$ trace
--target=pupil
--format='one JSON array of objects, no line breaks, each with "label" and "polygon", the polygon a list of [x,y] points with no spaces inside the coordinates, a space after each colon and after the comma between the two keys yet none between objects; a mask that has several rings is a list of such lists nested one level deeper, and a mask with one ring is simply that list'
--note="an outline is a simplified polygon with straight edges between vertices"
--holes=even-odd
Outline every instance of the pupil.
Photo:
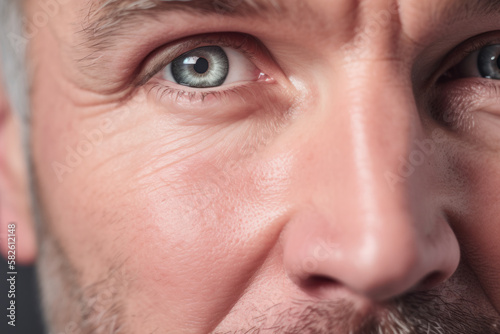
[{"label": "pupil", "polygon": [[221,47],[215,46],[207,46],[194,49],[178,57],[171,62],[170,74],[175,82],[181,85],[196,88],[208,88],[221,86],[225,81],[229,73],[229,60],[226,53]]},{"label": "pupil", "polygon": [[203,74],[207,72],[209,68],[209,62],[204,58],[199,58],[194,66],[194,70],[198,73],[201,74]]}]

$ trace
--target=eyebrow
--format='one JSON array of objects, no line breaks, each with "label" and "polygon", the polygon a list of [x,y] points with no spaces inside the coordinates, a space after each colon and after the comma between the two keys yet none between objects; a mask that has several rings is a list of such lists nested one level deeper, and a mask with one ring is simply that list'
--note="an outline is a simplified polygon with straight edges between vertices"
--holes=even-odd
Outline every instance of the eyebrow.
[{"label": "eyebrow", "polygon": [[283,13],[282,0],[89,0],[87,8],[89,8],[83,27],[83,32],[90,45],[95,47],[105,43],[105,41],[122,34],[122,28],[138,22],[146,17],[154,18],[164,13],[181,12],[186,12],[191,14],[206,15],[208,14],[226,16],[254,16],[272,12],[277,13]]},{"label": "eyebrow", "polygon": [[446,7],[441,15],[445,17],[453,17],[457,20],[473,18],[478,16],[482,16],[491,14],[500,15],[500,0],[463,0],[459,1],[456,1],[450,4]]},{"label": "eyebrow", "polygon": [[[267,13],[282,14],[286,12],[286,4],[295,2],[288,0],[88,0],[88,12],[82,31],[85,36],[86,44],[93,49],[105,48],[117,35],[124,35],[125,28],[138,24],[146,17],[155,18],[164,13],[181,12],[202,15],[240,16],[245,17],[262,16]],[[457,0],[445,5],[437,15],[441,18],[448,18],[453,22],[480,16],[495,14],[500,16],[500,0]],[[298,1],[306,5],[304,0]]]}]

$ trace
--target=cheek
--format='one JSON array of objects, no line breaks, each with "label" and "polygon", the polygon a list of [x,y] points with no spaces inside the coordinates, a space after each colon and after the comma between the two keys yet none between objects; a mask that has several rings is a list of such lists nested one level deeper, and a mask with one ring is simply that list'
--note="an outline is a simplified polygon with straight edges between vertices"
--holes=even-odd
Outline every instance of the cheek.
[{"label": "cheek", "polygon": [[497,310],[500,310],[500,292],[497,285],[500,280],[500,244],[497,239],[500,234],[499,208],[500,198],[500,171],[500,159],[498,159],[498,153],[479,151],[473,154],[467,153],[462,155],[460,169],[465,171],[466,187],[464,193],[467,198],[457,218],[455,229],[461,245],[463,256],[480,282],[481,288]]},{"label": "cheek", "polygon": [[[250,150],[242,149],[244,141],[222,139],[236,137],[228,132],[218,140],[209,136],[202,138],[174,131],[171,125],[154,118],[151,113],[128,113],[122,110],[110,111],[98,117],[76,118],[77,109],[63,101],[56,109],[53,105],[40,108],[36,118],[37,129],[34,134],[34,149],[46,219],[68,258],[79,269],[81,285],[87,285],[106,275],[110,268],[121,264],[127,273],[130,298],[129,312],[147,317],[163,327],[182,328],[185,324],[216,323],[232,306],[277,240],[284,218],[291,160],[287,155],[264,155],[264,145],[250,145]],[[97,130],[102,131],[102,141],[93,145],[90,154],[82,154],[81,142],[89,140],[87,134],[92,133],[98,138]],[[57,172],[54,168],[54,161],[70,169]]]},{"label": "cheek", "polygon": [[141,181],[158,186],[142,190],[144,206],[148,207],[149,219],[144,223],[151,227],[136,237],[138,242],[147,246],[136,251],[138,273],[147,290],[141,289],[142,300],[147,300],[162,311],[158,314],[178,315],[170,320],[169,326],[184,326],[188,323],[204,323],[208,326],[219,322],[244,291],[251,277],[259,268],[266,255],[275,244],[283,222],[283,214],[286,209],[284,195],[288,180],[287,158],[278,157],[256,161],[251,159],[227,160],[209,153],[204,157],[198,157],[184,161],[181,168],[174,174],[171,169],[163,169]]}]

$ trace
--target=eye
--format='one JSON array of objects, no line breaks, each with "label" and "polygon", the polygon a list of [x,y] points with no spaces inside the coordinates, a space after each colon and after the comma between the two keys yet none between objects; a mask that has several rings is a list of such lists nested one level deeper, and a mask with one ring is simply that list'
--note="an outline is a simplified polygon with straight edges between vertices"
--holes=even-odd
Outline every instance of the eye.
[{"label": "eye", "polygon": [[462,78],[473,77],[481,77],[487,79],[500,80],[500,44],[487,46],[467,56],[461,63],[457,65],[453,71],[454,72],[454,76]]},{"label": "eye", "polygon": [[196,88],[212,88],[237,82],[246,81],[254,81],[259,78],[260,72],[252,62],[242,53],[232,48],[212,45],[197,48],[187,52],[176,58],[170,63],[165,68],[162,72],[162,77],[166,80],[185,86]]}]

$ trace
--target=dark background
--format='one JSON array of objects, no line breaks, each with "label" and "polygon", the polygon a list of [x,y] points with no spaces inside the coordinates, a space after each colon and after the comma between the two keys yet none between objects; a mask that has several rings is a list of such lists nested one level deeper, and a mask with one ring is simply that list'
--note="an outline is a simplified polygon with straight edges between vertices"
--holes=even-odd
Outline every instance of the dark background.
[{"label": "dark background", "polygon": [[41,318],[41,313],[39,304],[38,291],[35,276],[35,267],[25,267],[17,266],[16,289],[16,325],[14,328],[6,323],[11,320],[7,316],[8,312],[6,309],[9,305],[9,300],[7,296],[9,289],[9,284],[7,281],[7,271],[8,273],[7,263],[4,258],[0,255],[0,271],[1,275],[0,284],[0,333],[5,334],[44,334]]}]

